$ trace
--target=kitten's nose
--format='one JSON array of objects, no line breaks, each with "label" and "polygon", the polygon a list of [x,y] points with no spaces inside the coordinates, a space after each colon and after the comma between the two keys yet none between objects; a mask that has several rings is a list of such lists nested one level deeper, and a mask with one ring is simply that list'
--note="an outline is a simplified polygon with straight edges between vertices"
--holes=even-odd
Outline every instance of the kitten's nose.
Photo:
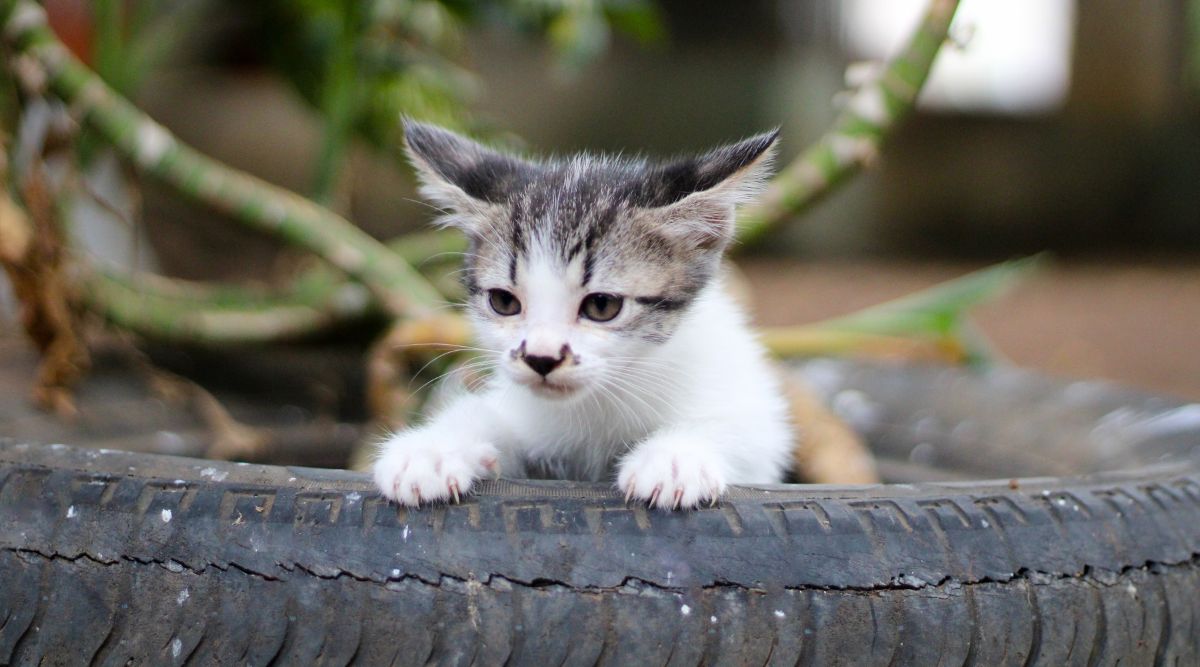
[{"label": "kitten's nose", "polygon": [[524,360],[527,365],[541,376],[545,377],[562,363],[563,358],[555,358],[547,356],[525,356]]},{"label": "kitten's nose", "polygon": [[566,345],[562,347],[557,358],[544,355],[535,355],[526,353],[524,342],[520,348],[521,357],[526,364],[533,370],[543,377],[545,377],[556,368],[563,363],[570,352],[570,348]]}]

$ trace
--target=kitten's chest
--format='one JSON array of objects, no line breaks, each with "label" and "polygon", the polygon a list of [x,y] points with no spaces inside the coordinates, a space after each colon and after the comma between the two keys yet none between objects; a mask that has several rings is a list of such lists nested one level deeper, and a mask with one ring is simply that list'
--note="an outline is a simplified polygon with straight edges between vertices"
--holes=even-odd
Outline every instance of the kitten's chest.
[{"label": "kitten's chest", "polygon": [[609,478],[617,461],[624,453],[662,427],[669,419],[670,404],[665,397],[642,397],[636,400],[627,396],[621,401],[601,395],[586,397],[576,404],[563,406],[551,404],[531,407],[527,414],[532,428],[527,431],[533,439],[525,445],[527,475],[535,477],[596,481]]},{"label": "kitten's chest", "polygon": [[551,458],[527,458],[524,462],[524,477],[531,479],[562,480],[588,482],[609,481],[615,478],[615,461],[598,461],[593,465],[589,465],[576,456],[558,456]]}]

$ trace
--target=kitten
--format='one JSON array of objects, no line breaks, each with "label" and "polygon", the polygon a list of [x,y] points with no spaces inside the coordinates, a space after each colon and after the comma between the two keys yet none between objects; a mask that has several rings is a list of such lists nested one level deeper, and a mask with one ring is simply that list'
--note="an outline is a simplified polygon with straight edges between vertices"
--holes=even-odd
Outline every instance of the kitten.
[{"label": "kitten", "polygon": [[421,193],[448,213],[439,223],[462,230],[471,240],[463,272],[469,313],[494,374],[483,389],[455,396],[423,426],[398,433],[384,442],[373,471],[384,495],[407,505],[458,499],[482,476],[535,474],[582,480],[613,479],[626,495],[662,509],[689,508],[720,498],[729,484],[781,482],[790,456],[792,436],[780,385],[738,307],[724,291],[719,273],[722,252],[733,238],[735,206],[760,188],[779,132],[767,133],[690,158],[655,164],[632,158],[584,156],[534,162],[497,152],[441,128],[409,121],[405,126],[407,149],[422,181]]}]

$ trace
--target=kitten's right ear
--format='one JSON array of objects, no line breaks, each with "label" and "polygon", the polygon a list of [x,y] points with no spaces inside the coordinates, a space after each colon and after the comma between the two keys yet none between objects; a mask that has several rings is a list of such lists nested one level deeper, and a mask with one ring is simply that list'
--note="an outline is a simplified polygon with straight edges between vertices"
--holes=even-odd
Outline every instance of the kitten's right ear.
[{"label": "kitten's right ear", "polygon": [[700,248],[721,249],[734,238],[735,206],[750,199],[761,190],[769,172],[774,148],[779,136],[779,128],[739,142],[712,150],[696,157],[678,160],[660,166],[650,172],[647,203],[660,213],[658,229],[668,237]]},{"label": "kitten's right ear", "polygon": [[465,228],[475,227],[470,217],[485,208],[485,204],[500,203],[513,188],[531,178],[533,166],[526,162],[498,152],[441,127],[404,119],[404,131],[407,153],[419,177],[421,194],[436,205],[446,208],[457,214],[444,220],[444,224]]}]

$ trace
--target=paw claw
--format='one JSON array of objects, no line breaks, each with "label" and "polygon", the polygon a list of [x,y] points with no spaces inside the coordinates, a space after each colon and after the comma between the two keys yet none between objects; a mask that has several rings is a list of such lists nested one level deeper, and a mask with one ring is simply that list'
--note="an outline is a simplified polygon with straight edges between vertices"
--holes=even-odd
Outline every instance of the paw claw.
[{"label": "paw claw", "polygon": [[648,500],[648,504],[652,507],[656,505],[660,495],[662,491],[662,484],[659,484],[654,487]]},{"label": "paw claw", "polygon": [[672,510],[676,510],[680,508],[684,491],[682,488],[676,488],[673,497],[673,501],[671,507]]},{"label": "paw claw", "polygon": [[451,479],[448,484],[448,487],[454,504],[460,504],[460,496],[458,484],[457,480]]},{"label": "paw claw", "polygon": [[624,502],[627,506],[634,494],[635,485],[634,484],[635,478],[631,477],[626,489],[624,498]]}]

